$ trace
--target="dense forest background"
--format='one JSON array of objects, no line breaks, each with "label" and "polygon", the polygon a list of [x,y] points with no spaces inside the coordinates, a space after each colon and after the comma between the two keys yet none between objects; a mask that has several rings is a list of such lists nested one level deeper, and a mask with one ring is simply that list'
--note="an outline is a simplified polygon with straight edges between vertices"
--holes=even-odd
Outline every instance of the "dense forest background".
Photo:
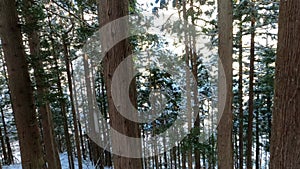
[{"label": "dense forest background", "polygon": [[[300,31],[299,13],[300,2],[293,0],[281,2],[275,0],[98,0],[0,0],[0,117],[0,168],[47,169],[90,169],[94,168],[137,169],[212,169],[216,168],[296,169],[300,168],[299,131],[299,67]],[[139,32],[155,27],[155,31],[138,34],[122,40],[106,51],[104,44],[110,42],[118,32],[125,32],[130,30],[128,26],[108,28],[95,43],[91,39],[98,35],[97,31],[113,21],[130,14],[134,17],[129,19],[141,21],[135,28]],[[138,123],[123,116],[121,110],[135,112],[137,117],[143,112],[151,121]],[[121,70],[122,74],[113,80],[113,75],[119,65],[132,53],[136,54],[128,60],[127,67]],[[111,129],[140,140],[132,146],[128,140],[112,134]],[[117,153],[123,147],[131,153],[137,153],[142,158],[126,157]],[[159,140],[156,136],[167,131],[171,127],[174,135]],[[130,79],[133,68],[137,68],[134,80]],[[98,60],[93,57],[103,54],[103,59]],[[122,99],[129,97],[130,106]],[[181,88],[180,83],[185,83],[189,87]],[[181,123],[172,128],[179,118]],[[181,74],[180,78],[176,78],[175,73]],[[188,130],[186,136],[180,132]],[[98,144],[99,139],[106,145]],[[153,144],[148,143],[153,138]]]}]

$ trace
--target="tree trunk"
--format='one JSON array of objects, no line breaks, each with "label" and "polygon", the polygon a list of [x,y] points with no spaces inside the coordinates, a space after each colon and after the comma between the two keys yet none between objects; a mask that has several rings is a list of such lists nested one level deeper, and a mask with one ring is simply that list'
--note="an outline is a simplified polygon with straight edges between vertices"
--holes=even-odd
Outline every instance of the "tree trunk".
[{"label": "tree trunk", "polygon": [[[58,57],[55,49],[56,47],[54,40],[52,37],[53,36],[52,31],[54,31],[52,27],[51,21],[49,15],[48,18],[48,25],[51,31],[50,32],[51,50],[51,54],[54,58],[55,69],[55,73],[57,78],[57,82],[56,83],[58,90],[59,100],[61,113],[63,124],[64,132],[66,143],[68,158],[69,167],[70,169],[74,169],[74,160],[72,152],[72,147],[70,137],[68,130],[69,130],[68,127],[67,117],[66,102],[64,96],[61,82],[60,77],[60,72],[58,64]],[[62,145],[59,146],[62,148]]]},{"label": "tree trunk", "polygon": [[255,35],[255,20],[254,16],[252,16],[251,21],[251,37],[250,58],[250,62],[249,81],[249,98],[248,105],[249,109],[248,114],[249,114],[248,119],[247,139],[247,159],[246,161],[247,169],[252,169],[252,148],[253,142],[252,144],[253,130],[253,120],[254,102],[254,95],[253,91],[254,87],[254,72],[255,50],[255,39],[254,41]]},{"label": "tree trunk", "polygon": [[[86,149],[84,145],[84,140],[83,136],[82,129],[80,121],[80,115],[79,111],[77,95],[76,86],[75,80],[73,75],[75,74],[72,73],[71,76],[72,74],[71,80],[72,78],[72,85],[74,86],[73,90],[74,96],[75,105],[75,109],[77,113],[76,115],[77,115],[78,126],[79,134],[80,141],[82,154],[83,155],[83,159],[86,160],[86,151],[85,151]],[[73,69],[72,62],[70,62],[71,70],[73,73],[74,70]]]},{"label": "tree trunk", "polygon": [[[104,98],[106,98],[105,91],[106,93],[104,78],[103,71],[100,76],[101,76],[101,86],[103,102],[103,112],[105,115],[105,119],[107,119],[107,106],[106,108],[107,103],[107,99]],[[112,166],[111,155],[110,151],[104,150],[105,158],[105,166],[110,166],[108,167]],[[107,142],[108,142],[109,133],[108,132],[108,127],[107,123],[102,123],[103,125],[103,130],[105,131],[104,134],[104,141]],[[110,145],[111,144],[107,145],[110,146]]]},{"label": "tree trunk", "polygon": [[66,39],[65,35],[63,35],[62,40],[63,40],[63,44],[65,60],[67,75],[68,84],[70,96],[71,108],[73,121],[75,136],[75,143],[77,152],[78,166],[79,169],[82,169],[82,157],[81,153],[79,135],[78,125],[77,121],[78,122],[76,114],[75,106],[74,104],[73,89],[71,76],[70,65],[70,58],[67,44],[66,43]]},{"label": "tree trunk", "polygon": [[[259,123],[259,112],[257,109],[256,114],[255,120],[256,122],[256,145],[255,143],[256,147],[256,153],[255,157],[256,157],[255,165],[256,167],[254,168],[259,169],[260,169],[260,144],[259,133],[260,129],[259,126],[260,128]],[[257,100],[259,100],[259,94],[257,94]]]},{"label": "tree trunk", "polygon": [[[0,127],[0,136],[1,142],[2,152],[4,160],[4,164],[6,164],[8,157],[7,158],[7,153],[5,145],[5,138],[4,140],[5,135],[3,135],[2,131],[2,127]],[[3,107],[0,107],[1,113],[3,111],[2,108]]]},{"label": "tree trunk", "polygon": [[[7,127],[5,119],[5,115],[2,109],[1,114],[3,127],[5,139],[5,141],[7,148],[7,161],[6,161],[8,165],[14,163],[12,150],[11,147],[10,140],[8,136]],[[5,80],[8,84],[8,79],[7,74],[6,67],[4,59],[3,60],[3,68]],[[10,88],[9,91],[9,97],[12,98],[11,95]],[[9,86],[8,87],[9,89]],[[14,112],[13,113],[14,115]]]},{"label": "tree trunk", "polygon": [[218,79],[219,77],[218,86],[218,97],[219,103],[218,107],[219,111],[219,123],[217,128],[218,134],[217,144],[218,154],[218,169],[233,169],[233,154],[232,131],[233,124],[232,109],[232,63],[233,41],[233,29],[232,25],[233,19],[232,13],[233,9],[232,0],[218,0],[218,17],[219,39],[219,68]]},{"label": "tree trunk", "polygon": [[186,150],[185,152],[184,148],[181,147],[182,163],[182,169],[186,169],[187,168],[186,165]]},{"label": "tree trunk", "polygon": [[[44,72],[43,68],[42,59],[40,55],[40,40],[37,28],[32,28],[28,33],[28,37],[30,52],[33,62],[34,74],[36,82],[37,90],[37,102],[38,107],[41,117],[42,125],[43,139],[45,144],[45,148],[47,167],[52,169],[60,169],[61,165],[58,153],[56,144],[54,138],[54,132],[52,120],[52,113],[50,109],[48,100],[45,99],[47,94],[47,86],[46,88],[47,81],[44,77]],[[34,2],[31,0],[24,0],[24,6],[23,10],[25,13],[25,20],[27,25],[33,25],[38,22],[35,17],[33,13],[26,11],[34,6]]]},{"label": "tree trunk", "polygon": [[[191,99],[192,101],[191,92],[191,85],[190,76],[191,76],[189,68],[190,66],[190,57],[191,59],[190,52],[190,48],[188,45],[190,41],[189,36],[185,31],[184,33],[185,52],[185,59],[186,65],[185,69],[186,77],[186,87],[187,85],[186,98],[187,98],[186,103],[187,114],[188,130],[191,130],[192,128],[192,108]],[[182,1],[183,7],[183,16],[185,29],[187,29],[188,22],[187,8],[187,1],[185,0]],[[192,168],[192,162],[193,164],[192,157],[192,153],[193,145],[188,145],[188,149],[182,151],[187,151],[188,167],[188,168]],[[189,137],[191,137],[191,135],[186,136]]]},{"label": "tree trunk", "polygon": [[181,157],[182,159],[181,154],[181,148],[180,143],[178,143],[177,150],[177,154],[178,168],[182,167],[181,166]]},{"label": "tree trunk", "polygon": [[[138,124],[126,118],[119,113],[116,108],[112,99],[111,87],[112,83],[112,78],[117,67],[131,52],[129,46],[128,38],[116,44],[112,49],[110,49],[107,53],[104,59],[104,70],[105,82],[107,91],[110,121],[110,126],[120,133],[127,136],[136,138],[140,138],[141,136],[140,130]],[[128,0],[105,0],[100,2],[100,11],[101,21],[100,26],[103,26],[108,23],[114,20],[129,14],[128,10],[129,6]],[[132,113],[136,110],[131,110],[130,105],[126,105],[124,102],[126,98],[122,89],[122,86],[126,86],[132,79],[128,78],[133,71],[131,65],[123,71],[123,74],[118,76],[118,84],[112,84],[117,86],[114,92],[118,93],[119,106],[123,111]],[[113,156],[114,168],[117,169],[142,169],[142,158],[131,158],[115,155]],[[117,152],[121,147],[126,146],[127,150],[137,155],[141,153],[142,149],[141,145],[141,141],[132,147],[126,140],[121,140],[113,135],[111,135],[112,139],[112,147],[113,151]],[[136,95],[135,80],[133,80],[130,87],[129,92],[124,93],[131,99],[133,105],[137,107],[136,99]],[[107,34],[109,36],[106,38],[113,40],[115,32],[122,31],[128,31],[124,25],[123,30],[115,30],[114,26]]]},{"label": "tree trunk", "polygon": [[271,152],[271,160],[270,169],[299,169],[300,167],[300,125],[300,118],[299,114],[300,110],[299,104],[300,96],[300,56],[300,24],[299,20],[300,12],[300,1],[298,0],[280,1],[279,28],[279,33],[276,63],[275,84],[275,92],[274,109],[272,125]]},{"label": "tree trunk", "polygon": [[243,124],[244,126],[244,121],[243,102],[243,43],[242,39],[243,37],[242,22],[240,17],[239,34],[239,55],[238,59],[239,67],[239,72],[238,89],[238,93],[239,117],[239,147],[239,169],[243,169],[244,159],[244,134],[243,136],[244,130]]},{"label": "tree trunk", "polygon": [[60,79],[60,73],[58,65],[57,57],[56,55],[54,56],[55,62],[56,72],[57,76],[57,80],[58,94],[60,98],[60,105],[61,113],[63,121],[64,134],[65,134],[66,145],[68,157],[69,167],[71,169],[75,169],[74,163],[74,159],[73,155],[71,139],[70,137],[68,123],[67,113],[66,106],[67,106],[66,103],[63,92],[62,85]]},{"label": "tree trunk", "polygon": [[[85,75],[86,89],[88,106],[88,110],[90,115],[88,117],[88,122],[91,122],[88,126],[87,131],[88,129],[88,133],[96,133],[95,123],[92,123],[95,121],[94,118],[93,111],[94,113],[94,104],[95,106],[94,100],[94,96],[92,90],[94,88],[92,84],[93,80],[92,80],[90,67],[89,60],[87,55],[84,55],[83,61],[84,63],[84,71]],[[99,163],[99,159],[100,159],[102,154],[98,153],[102,150],[99,151],[100,147],[89,137],[89,148],[90,158],[92,161],[94,165],[101,169],[105,168],[104,167],[102,162]]]},{"label": "tree trunk", "polygon": [[[193,88],[193,96],[194,104],[193,106],[194,116],[196,116],[196,119],[194,125],[196,131],[195,135],[200,136],[200,115],[198,95],[198,57],[196,47],[196,35],[192,35],[192,47],[193,51],[191,53],[192,59],[191,57],[192,67],[192,71],[194,79],[196,83]],[[201,169],[200,156],[200,151],[198,147],[194,147],[195,161],[195,169]]]},{"label": "tree trunk", "polygon": [[7,64],[9,79],[9,87],[11,91],[12,100],[19,140],[21,153],[22,167],[24,169],[40,169],[45,168],[42,150],[42,146],[40,140],[40,135],[37,120],[33,97],[33,91],[28,71],[28,67],[25,54],[20,27],[18,24],[18,20],[16,8],[16,2],[12,0],[10,1],[0,1],[0,26],[0,33],[2,41],[5,58]]}]

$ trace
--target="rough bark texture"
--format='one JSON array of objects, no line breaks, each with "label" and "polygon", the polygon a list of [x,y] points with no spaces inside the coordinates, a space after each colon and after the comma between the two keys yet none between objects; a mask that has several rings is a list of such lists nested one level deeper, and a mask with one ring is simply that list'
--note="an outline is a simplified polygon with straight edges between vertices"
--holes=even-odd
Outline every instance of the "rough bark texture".
[{"label": "rough bark texture", "polygon": [[33,91],[30,80],[28,70],[28,66],[26,61],[24,49],[20,27],[18,23],[18,19],[16,9],[15,1],[12,0],[8,1],[0,1],[0,33],[2,41],[5,58],[7,64],[9,80],[9,87],[11,91],[13,106],[20,145],[22,164],[22,169],[40,169],[44,168],[44,163],[38,125],[36,115],[33,97]]},{"label": "rough bark texture", "polygon": [[219,76],[218,97],[219,103],[218,107],[219,111],[219,123],[217,128],[218,134],[217,144],[218,154],[218,169],[233,169],[233,160],[232,125],[232,91],[232,45],[233,47],[232,40],[233,35],[232,32],[233,28],[232,27],[233,18],[232,13],[232,0],[218,0],[218,17],[219,39]]},{"label": "rough bark texture", "polygon": [[300,115],[299,117],[300,108],[299,104],[300,98],[300,28],[300,22],[299,18],[300,14],[300,0],[288,0],[286,1],[281,1],[280,5],[279,26],[279,31],[278,48],[276,61],[275,90],[274,111],[273,115],[271,143],[271,160],[270,169],[300,169]]},{"label": "rough bark texture", "polygon": [[[112,99],[111,87],[112,83],[112,78],[117,67],[130,53],[128,38],[120,42],[108,51],[104,59],[104,73],[108,99],[110,122],[112,128],[125,135],[136,138],[140,138],[140,130],[138,124],[122,116],[117,110]],[[129,14],[128,7],[129,9],[129,4],[128,0],[101,0],[99,6],[100,4],[100,12],[101,20],[100,27],[114,20]],[[142,160],[138,158],[128,158],[120,156],[115,155],[113,156],[114,168],[117,169],[142,169]],[[114,89],[119,96],[120,106],[125,111],[133,111],[123,101],[122,91],[120,91],[122,85],[127,85],[125,84],[132,80],[127,78],[131,75],[127,75],[133,72],[131,66],[129,65],[127,70],[123,71],[124,73],[118,76],[119,85],[118,89]],[[141,143],[138,145],[134,145],[134,147],[124,140],[120,140],[120,138],[115,138],[112,135],[112,149],[117,152],[120,146],[120,143],[128,149],[128,151],[136,151],[135,154],[141,153]],[[132,85],[128,93],[133,105],[137,106],[136,99],[136,94],[135,81],[134,79]],[[111,31],[107,32],[107,36],[113,39],[115,38],[115,34],[120,31],[127,31],[126,25],[123,30],[117,30],[112,26]]]}]

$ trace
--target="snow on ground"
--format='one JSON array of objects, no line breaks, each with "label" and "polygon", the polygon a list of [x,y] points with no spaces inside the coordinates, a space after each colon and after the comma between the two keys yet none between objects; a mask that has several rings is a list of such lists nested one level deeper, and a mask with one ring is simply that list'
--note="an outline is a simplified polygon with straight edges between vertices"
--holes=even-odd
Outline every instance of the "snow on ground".
[{"label": "snow on ground", "polygon": [[[60,159],[62,167],[62,169],[69,169],[68,158],[67,153],[64,153],[60,154]],[[90,161],[83,161],[83,169],[95,169],[95,168]],[[3,166],[3,169],[22,169],[21,164],[15,164],[17,165]],[[78,168],[78,163],[76,158],[75,161],[75,168]],[[108,169],[110,168],[106,168],[104,169]]]}]

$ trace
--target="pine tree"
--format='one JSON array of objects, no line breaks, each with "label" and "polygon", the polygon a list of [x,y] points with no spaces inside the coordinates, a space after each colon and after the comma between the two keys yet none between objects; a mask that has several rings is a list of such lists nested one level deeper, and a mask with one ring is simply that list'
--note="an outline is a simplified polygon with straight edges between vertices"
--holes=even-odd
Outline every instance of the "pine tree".
[{"label": "pine tree", "polygon": [[232,25],[233,21],[232,11],[233,13],[232,0],[218,0],[218,12],[219,46],[219,80],[218,97],[219,103],[218,107],[219,111],[219,123],[217,128],[218,132],[217,146],[218,152],[218,168],[223,169],[233,169],[233,153],[232,130],[233,119],[232,112],[232,56],[233,44],[232,40],[233,36],[233,29]]},{"label": "pine tree", "polygon": [[24,169],[40,169],[44,168],[44,163],[41,144],[40,139],[39,129],[37,121],[36,114],[33,97],[33,91],[32,89],[28,71],[28,66],[26,61],[25,54],[20,27],[18,23],[17,11],[16,8],[15,1],[0,1],[0,26],[1,24],[0,31],[1,39],[3,44],[3,48],[5,59],[7,64],[9,79],[9,87],[11,91],[12,101],[14,110],[18,133],[21,151],[22,167]]}]

